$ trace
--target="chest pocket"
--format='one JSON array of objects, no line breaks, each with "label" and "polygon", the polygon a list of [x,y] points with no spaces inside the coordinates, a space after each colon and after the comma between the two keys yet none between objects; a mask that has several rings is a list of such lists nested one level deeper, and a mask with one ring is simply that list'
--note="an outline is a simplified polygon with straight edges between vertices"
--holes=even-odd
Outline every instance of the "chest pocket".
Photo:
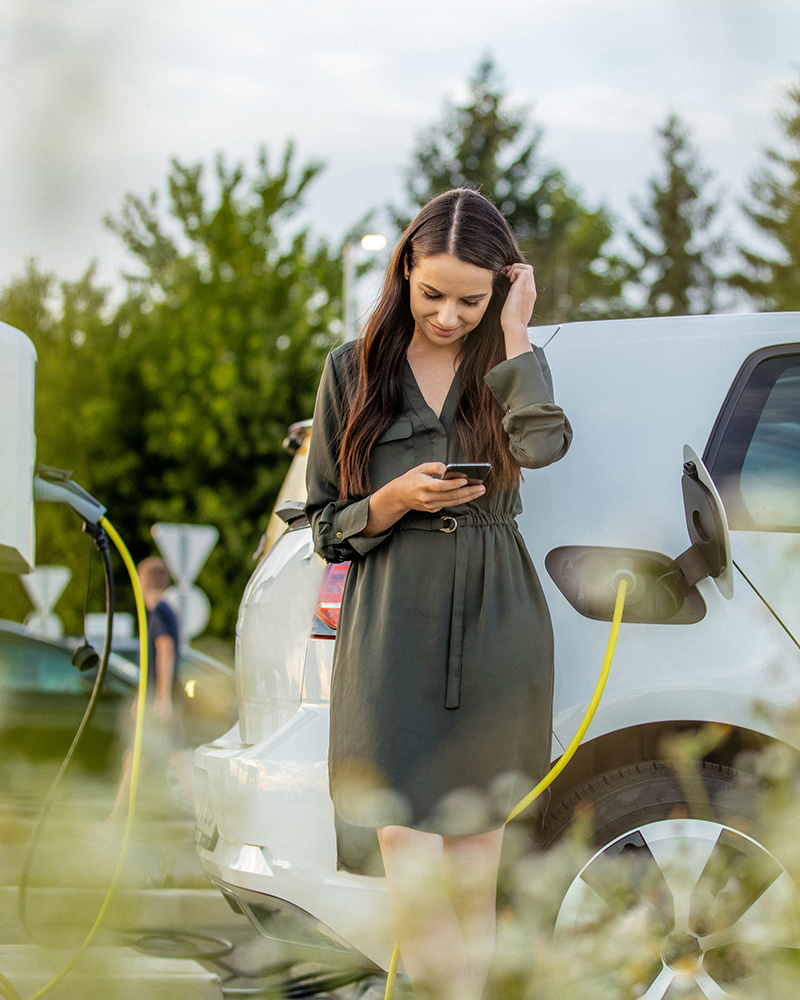
[{"label": "chest pocket", "polygon": [[413,429],[411,421],[408,417],[401,417],[378,438],[370,453],[370,477],[372,489],[377,489],[407,471],[415,465],[412,437]]}]

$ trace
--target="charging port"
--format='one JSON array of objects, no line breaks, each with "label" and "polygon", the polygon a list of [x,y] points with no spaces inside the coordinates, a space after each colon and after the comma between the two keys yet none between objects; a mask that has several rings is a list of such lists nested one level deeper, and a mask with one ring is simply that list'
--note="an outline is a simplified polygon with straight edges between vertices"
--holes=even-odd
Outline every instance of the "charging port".
[{"label": "charging port", "polygon": [[631,623],[691,624],[702,620],[706,612],[705,602],[695,587],[686,587],[682,576],[669,556],[647,550],[592,546],[565,546],[550,550],[545,559],[546,569],[563,595],[580,614],[596,620],[608,621],[612,619],[616,594],[620,580],[626,579],[628,586],[623,622]]}]

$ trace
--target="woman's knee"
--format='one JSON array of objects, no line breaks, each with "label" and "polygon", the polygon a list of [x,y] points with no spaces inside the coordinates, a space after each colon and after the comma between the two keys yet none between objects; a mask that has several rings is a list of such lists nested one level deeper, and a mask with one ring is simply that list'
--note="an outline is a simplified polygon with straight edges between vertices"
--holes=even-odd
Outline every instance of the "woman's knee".
[{"label": "woman's knee", "polygon": [[378,841],[384,856],[400,853],[426,853],[436,852],[441,853],[442,838],[436,834],[428,833],[406,827],[393,825],[382,827],[377,830]]},{"label": "woman's knee", "polygon": [[443,851],[446,856],[455,859],[490,859],[500,854],[505,827],[500,828],[483,833],[443,837]]},{"label": "woman's knee", "polygon": [[445,837],[443,844],[443,860],[445,872],[449,880],[454,880],[465,888],[469,886],[477,888],[484,883],[493,885],[496,880],[503,838],[503,829],[482,834]]}]

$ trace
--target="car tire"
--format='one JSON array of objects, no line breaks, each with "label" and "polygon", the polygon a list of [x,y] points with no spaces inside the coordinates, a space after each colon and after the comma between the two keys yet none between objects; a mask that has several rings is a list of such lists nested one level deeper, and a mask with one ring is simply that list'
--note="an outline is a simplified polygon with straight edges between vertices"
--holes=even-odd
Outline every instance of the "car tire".
[{"label": "car tire", "polygon": [[702,817],[710,807],[712,816],[720,821],[729,821],[744,832],[754,823],[757,815],[756,797],[760,785],[750,777],[729,767],[701,761],[696,764],[695,772],[701,783],[692,782],[687,790],[672,766],[665,761],[655,760],[631,765],[604,773],[591,779],[548,808],[542,824],[541,840],[545,848],[562,837],[582,808],[590,808],[592,815],[593,840],[596,846],[602,846],[637,824],[674,817],[678,814]]},{"label": "car tire", "polygon": [[758,839],[759,784],[740,772],[714,763],[698,762],[682,779],[666,761],[651,761],[622,768],[590,779],[548,810],[543,820],[544,843],[553,844],[571,830],[576,814],[592,827],[592,856],[572,878],[560,904],[555,931],[557,947],[563,951],[564,982],[561,993],[573,1000],[606,995],[661,1000],[783,995],[777,985],[800,957],[800,939],[791,916],[797,897],[795,884],[775,856]]}]

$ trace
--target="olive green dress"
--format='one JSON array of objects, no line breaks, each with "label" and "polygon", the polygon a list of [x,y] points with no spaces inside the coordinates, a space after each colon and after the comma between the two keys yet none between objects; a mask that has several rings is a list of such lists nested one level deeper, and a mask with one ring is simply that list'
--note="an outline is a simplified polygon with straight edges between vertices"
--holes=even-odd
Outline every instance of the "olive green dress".
[{"label": "olive green dress", "polygon": [[[318,553],[329,562],[351,561],[344,590],[333,665],[329,761],[331,792],[337,814],[347,823],[363,826],[403,825],[445,834],[475,833],[500,827],[511,807],[549,765],[552,705],[553,649],[551,622],[540,584],[514,518],[522,509],[517,488],[504,492],[489,489],[480,499],[431,514],[412,511],[379,537],[364,537],[369,497],[339,500],[337,447],[351,390],[354,343],[330,353],[320,381],[308,462],[308,512]],[[572,431],[563,411],[554,403],[545,358],[539,350],[500,363],[485,378],[503,410],[510,451],[521,467],[538,469],[564,456]],[[403,413],[375,444],[370,459],[370,481],[374,490],[421,463],[463,461],[455,421],[460,385],[456,374],[439,418],[428,406],[406,362]]]}]

